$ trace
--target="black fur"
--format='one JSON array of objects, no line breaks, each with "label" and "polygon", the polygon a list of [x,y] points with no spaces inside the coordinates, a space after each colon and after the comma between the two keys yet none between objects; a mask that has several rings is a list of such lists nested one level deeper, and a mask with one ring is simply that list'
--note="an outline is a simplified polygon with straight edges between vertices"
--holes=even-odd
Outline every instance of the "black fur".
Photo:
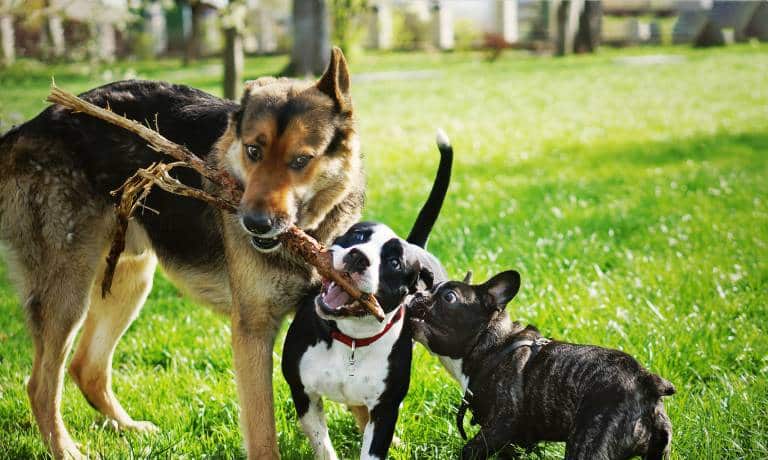
[{"label": "black fur", "polygon": [[671,434],[671,426],[660,397],[675,393],[672,384],[643,368],[634,358],[623,352],[594,346],[552,341],[542,343],[542,337],[536,328],[511,322],[504,308],[520,286],[517,272],[505,272],[480,285],[473,285],[452,281],[443,284],[427,295],[416,299],[411,308],[414,336],[434,353],[462,361],[462,373],[469,378],[468,396],[475,420],[481,427],[480,431],[464,448],[461,458],[485,458],[511,445],[530,448],[540,441],[565,441],[567,459],[624,459],[639,455],[648,458],[661,458],[667,450]]},{"label": "black fur", "polygon": [[439,144],[440,160],[437,173],[429,196],[421,210],[406,240],[410,243],[426,249],[429,236],[436,221],[446,195],[450,180],[453,156],[453,149],[451,145],[447,145]]},{"label": "black fur", "polygon": [[[157,161],[170,162],[170,158],[147,147],[146,142],[125,130],[83,114],[74,114],[62,107],[54,105],[6,135],[8,141],[25,142],[24,158],[16,158],[15,167],[39,165],[43,167],[64,166],[83,172],[91,187],[83,201],[118,201],[108,193],[117,188],[138,169]],[[149,125],[171,140],[184,145],[200,157],[205,158],[218,138],[225,131],[230,114],[238,109],[238,105],[186,86],[150,81],[128,80],[105,85],[81,94],[82,98],[101,107],[108,107],[116,113]],[[145,201],[145,206],[160,212],[138,211],[135,216],[146,230],[159,257],[175,266],[200,266],[215,261],[223,263],[223,245],[219,229],[211,225],[215,210],[201,201],[168,193],[155,187]],[[193,170],[176,168],[171,174],[187,185],[200,188],[202,178]]]}]

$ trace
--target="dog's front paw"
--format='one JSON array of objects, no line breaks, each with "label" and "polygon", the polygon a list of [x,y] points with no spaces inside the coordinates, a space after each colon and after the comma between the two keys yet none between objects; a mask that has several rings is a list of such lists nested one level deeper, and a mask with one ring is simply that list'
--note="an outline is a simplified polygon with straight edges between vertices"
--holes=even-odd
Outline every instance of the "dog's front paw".
[{"label": "dog's front paw", "polygon": [[122,430],[132,431],[142,433],[156,433],[160,431],[160,430],[156,425],[151,422],[147,421],[132,421],[127,423],[119,425],[119,429]]}]

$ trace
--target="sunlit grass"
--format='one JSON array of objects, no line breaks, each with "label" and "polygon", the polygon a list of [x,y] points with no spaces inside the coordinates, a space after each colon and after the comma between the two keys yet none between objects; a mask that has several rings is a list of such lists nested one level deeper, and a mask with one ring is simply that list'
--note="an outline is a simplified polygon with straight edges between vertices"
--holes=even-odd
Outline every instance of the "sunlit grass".
[{"label": "sunlit grass", "polygon": [[[768,243],[768,47],[740,46],[714,51],[693,51],[682,48],[641,49],[556,60],[511,54],[490,65],[481,54],[385,55],[364,56],[350,66],[359,79],[352,86],[368,170],[369,191],[366,217],[383,221],[405,234],[430,187],[438,157],[433,139],[435,127],[444,127],[453,140],[457,157],[451,191],[430,246],[456,278],[471,268],[478,280],[509,267],[522,272],[523,286],[509,313],[557,338],[621,348],[676,384],[679,393],[666,401],[674,425],[673,458],[764,458],[768,456],[768,344],[767,333]],[[242,456],[227,319],[191,304],[159,275],[147,307],[119,345],[114,364],[116,392],[134,417],[151,420],[163,429],[160,435],[117,434],[106,428],[69,380],[64,393],[64,418],[78,442],[108,457],[186,456],[190,458]],[[5,124],[22,121],[41,110],[51,74],[64,89],[80,91],[126,75],[188,83],[219,94],[220,64],[213,60],[185,70],[175,60],[156,63],[120,63],[107,70],[67,66],[50,69],[26,63],[0,74],[0,117]],[[460,391],[434,359],[417,346],[411,386],[396,432],[404,443],[391,451],[393,458],[454,458],[462,444],[452,420]],[[31,350],[21,310],[9,284],[1,284],[0,295],[0,457],[23,458],[44,454],[25,395],[24,381],[31,368]],[[296,420],[287,387],[278,371],[275,377],[280,450],[285,458],[307,458],[311,453]],[[339,405],[327,405],[333,441],[343,457],[355,457],[361,441],[352,419]],[[625,53],[679,53],[682,62],[659,65],[625,65],[614,60]],[[286,58],[248,59],[247,78],[280,70]],[[425,73],[379,80],[360,74],[400,70],[430,70]],[[545,459],[563,456],[560,445],[544,448]]]}]

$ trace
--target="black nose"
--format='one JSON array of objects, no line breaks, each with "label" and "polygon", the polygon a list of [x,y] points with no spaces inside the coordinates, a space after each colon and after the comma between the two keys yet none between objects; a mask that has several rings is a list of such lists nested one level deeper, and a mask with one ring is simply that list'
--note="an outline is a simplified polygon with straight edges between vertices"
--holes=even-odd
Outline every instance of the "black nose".
[{"label": "black nose", "polygon": [[364,271],[370,266],[370,262],[365,254],[357,249],[352,249],[344,256],[343,261],[345,266],[345,270],[352,273],[360,273]]},{"label": "black nose", "polygon": [[242,222],[244,226],[248,231],[257,235],[262,235],[271,231],[273,227],[273,219],[262,213],[251,213],[243,216],[242,218]]}]

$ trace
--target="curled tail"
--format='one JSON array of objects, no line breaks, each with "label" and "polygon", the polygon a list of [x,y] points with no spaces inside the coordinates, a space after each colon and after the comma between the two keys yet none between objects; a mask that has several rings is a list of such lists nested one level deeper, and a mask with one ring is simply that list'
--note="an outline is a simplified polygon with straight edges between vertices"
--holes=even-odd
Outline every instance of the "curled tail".
[{"label": "curled tail", "polygon": [[453,159],[453,149],[447,136],[440,128],[437,132],[437,143],[440,154],[440,160],[437,172],[432,189],[427,200],[421,209],[417,218],[407,238],[408,242],[420,247],[425,248],[431,231],[439,215],[449,185]]}]

